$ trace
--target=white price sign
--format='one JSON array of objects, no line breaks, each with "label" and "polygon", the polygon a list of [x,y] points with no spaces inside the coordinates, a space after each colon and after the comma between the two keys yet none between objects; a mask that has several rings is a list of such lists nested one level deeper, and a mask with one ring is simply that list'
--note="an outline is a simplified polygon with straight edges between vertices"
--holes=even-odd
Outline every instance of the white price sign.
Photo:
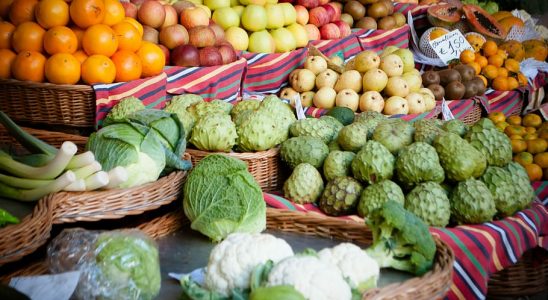
[{"label": "white price sign", "polygon": [[440,37],[430,41],[429,42],[435,52],[442,61],[447,64],[451,60],[459,58],[462,51],[469,49],[473,50],[472,46],[468,42],[462,33],[457,29]]},{"label": "white price sign", "polygon": [[447,121],[455,119],[444,97],[442,100],[441,109],[442,107],[442,115],[444,120]]}]

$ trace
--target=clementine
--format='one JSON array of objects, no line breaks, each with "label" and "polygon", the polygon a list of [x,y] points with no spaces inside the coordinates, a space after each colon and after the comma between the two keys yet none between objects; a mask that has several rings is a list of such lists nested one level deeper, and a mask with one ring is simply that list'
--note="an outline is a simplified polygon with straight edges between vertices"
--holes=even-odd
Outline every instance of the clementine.
[{"label": "clementine", "polygon": [[48,81],[52,83],[59,84],[76,84],[80,79],[81,67],[80,63],[72,54],[66,53],[57,53],[48,58],[45,65],[45,76]]},{"label": "clementine", "polygon": [[20,24],[25,22],[34,21],[35,19],[34,11],[37,4],[38,4],[38,0],[14,0],[10,7],[9,18],[12,24],[16,26]]},{"label": "clementine", "polygon": [[71,18],[76,25],[81,28],[85,29],[93,25],[103,22],[105,15],[105,5],[103,0],[73,0],[70,5],[69,9]]},{"label": "clementine", "polygon": [[70,19],[69,12],[69,5],[65,1],[61,0],[41,0],[37,5],[35,9],[35,14],[36,20],[43,28],[48,29],[57,26],[63,26],[67,25]]},{"label": "clementine", "polygon": [[101,83],[105,84],[112,83],[114,80],[116,75],[116,71],[114,63],[107,57],[103,55],[90,55],[81,65],[81,77],[83,81],[87,84],[97,84]]},{"label": "clementine", "polygon": [[142,40],[141,36],[137,28],[129,22],[123,21],[111,27],[115,33],[118,40],[118,50],[127,50],[135,52],[140,48]]},{"label": "clementine", "polygon": [[111,26],[120,23],[125,17],[125,12],[124,8],[120,2],[119,0],[104,0],[105,10],[105,15],[103,20],[102,23]]},{"label": "clementine", "polygon": [[116,68],[116,73],[115,82],[124,82],[139,79],[141,75],[142,71],[142,64],[140,59],[138,55],[131,51],[125,50],[118,50],[111,58]]},{"label": "clementine", "polygon": [[112,28],[106,25],[102,24],[96,24],[86,29],[82,38],[82,47],[85,52],[89,55],[99,54],[104,55],[108,57],[112,56],[116,51],[118,47],[118,40],[115,33]]},{"label": "clementine", "polygon": [[11,42],[13,50],[18,53],[26,50],[31,51],[42,52],[43,48],[43,43],[45,32],[46,32],[41,26],[34,22],[24,22],[16,27],[13,33]]},{"label": "clementine", "polygon": [[153,76],[157,75],[161,73],[165,64],[165,56],[163,51],[157,45],[147,41],[143,41],[140,48],[137,52],[137,54],[141,60],[142,64],[142,77],[146,77]]},{"label": "clementine", "polygon": [[12,24],[8,22],[4,21],[0,21],[0,49],[11,49],[11,41],[13,33],[14,32],[16,27]]},{"label": "clementine", "polygon": [[77,45],[78,43],[77,38],[73,31],[69,28],[65,26],[57,26],[52,28],[47,31],[44,37],[44,49],[48,54],[53,55],[59,53],[74,53],[77,49]]}]

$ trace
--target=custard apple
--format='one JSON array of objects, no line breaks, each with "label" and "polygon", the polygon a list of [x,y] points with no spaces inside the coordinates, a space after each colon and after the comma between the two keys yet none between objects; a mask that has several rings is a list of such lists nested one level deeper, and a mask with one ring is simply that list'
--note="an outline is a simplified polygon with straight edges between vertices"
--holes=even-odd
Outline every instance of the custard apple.
[{"label": "custard apple", "polygon": [[367,127],[361,123],[353,123],[346,126],[341,129],[338,136],[337,140],[342,149],[346,151],[350,151],[355,152],[359,151],[367,142]]},{"label": "custard apple", "polygon": [[315,167],[307,163],[302,163],[297,165],[290,176],[285,182],[283,187],[284,195],[287,198],[298,204],[313,203],[319,198],[324,188],[324,184],[320,173]]},{"label": "custard apple", "polygon": [[355,156],[355,153],[348,151],[340,151],[336,150],[329,153],[323,164],[323,173],[326,180],[330,181],[337,177],[344,176],[351,176],[351,163]]},{"label": "custard apple", "polygon": [[184,109],[189,109],[189,108],[202,102],[204,102],[203,98],[199,95],[193,94],[181,94],[183,95],[179,95],[173,96],[166,107],[173,106]]},{"label": "custard apple", "polygon": [[482,118],[472,126],[475,126],[473,127],[486,128],[496,128],[495,124],[489,119],[487,118]]},{"label": "custard apple", "polygon": [[205,151],[209,151],[230,152],[232,148],[236,143],[237,135],[236,128],[229,115],[206,115],[196,123],[192,131],[190,142],[199,149]]},{"label": "custard apple", "polygon": [[106,116],[103,122],[104,126],[118,122],[123,122],[129,114],[137,111],[144,110],[146,107],[141,100],[135,97],[132,96],[121,99],[116,105],[115,104]]},{"label": "custard apple", "polygon": [[381,143],[374,141],[368,141],[365,145],[356,155],[352,161],[351,166],[354,177],[362,182],[373,184],[386,179],[391,179],[394,170],[395,158]]},{"label": "custard apple", "polygon": [[255,111],[253,110],[244,110],[246,111],[242,111],[236,115],[233,119],[234,124],[238,127],[246,121]]},{"label": "custard apple", "polygon": [[396,155],[404,147],[411,144],[413,141],[414,127],[407,122],[401,119],[390,119],[385,121],[378,124],[374,131],[372,139],[382,144],[393,154]]},{"label": "custard apple", "polygon": [[333,135],[331,139],[332,140],[336,139],[337,138],[340,131],[344,126],[344,125],[335,118],[331,116],[323,115],[325,116],[321,116],[319,119],[325,122],[331,126],[333,130]]},{"label": "custard apple", "polygon": [[419,184],[409,193],[405,196],[405,208],[419,217],[427,224],[430,226],[445,227],[449,222],[451,213],[450,202],[446,192],[437,182],[425,182]]},{"label": "custard apple", "polygon": [[487,222],[492,220],[497,211],[493,197],[490,190],[488,188],[482,181],[471,178],[464,181],[459,182],[455,188],[454,188],[450,198],[452,218],[459,224],[477,224]]},{"label": "custard apple", "polygon": [[257,110],[250,114],[247,119],[242,122],[237,128],[238,140],[237,142],[239,150],[247,152],[260,151],[268,150],[276,146],[280,140],[287,138],[287,132],[275,118],[270,113]]},{"label": "custard apple", "polygon": [[520,210],[527,208],[530,204],[536,197],[533,189],[530,182],[529,177],[525,169],[518,163],[514,162],[510,162],[506,167],[506,168],[510,173],[514,187],[516,188],[515,201],[520,203]]},{"label": "custard apple", "polygon": [[486,157],[488,165],[503,167],[507,165],[511,161],[513,156],[511,142],[507,135],[495,128],[482,128],[478,126],[472,126],[466,136],[466,140]]},{"label": "custard apple", "polygon": [[358,208],[358,215],[362,217],[366,217],[374,210],[381,207],[383,204],[389,200],[392,200],[404,205],[405,200],[404,195],[401,189],[397,184],[390,180],[384,180],[377,183],[370,185],[364,189],[360,197]]},{"label": "custard apple", "polygon": [[343,150],[340,146],[337,140],[338,139],[334,139],[328,144],[328,148],[330,152],[338,150],[343,151]]},{"label": "custard apple", "polygon": [[236,119],[238,115],[246,111],[252,110],[251,111],[258,109],[261,102],[257,100],[248,99],[248,100],[244,99],[244,100],[237,102],[232,109],[230,113],[231,117],[234,119]]},{"label": "custard apple", "polygon": [[208,115],[220,115],[224,114],[229,115],[233,106],[229,103],[218,99],[216,99],[209,102],[200,102],[194,106],[187,109],[192,112],[198,120]]},{"label": "custard apple", "polygon": [[379,122],[383,121],[388,119],[385,115],[375,111],[365,111],[367,112],[362,112],[356,115],[354,119],[354,122],[361,122],[369,120],[376,120]]},{"label": "custard apple", "polygon": [[266,112],[272,115],[276,119],[284,133],[284,135],[279,137],[284,137],[276,142],[278,144],[286,140],[289,134],[289,129],[292,124],[297,120],[295,115],[291,106],[280,99],[274,95],[271,95],[266,97],[262,100],[258,110]]},{"label": "custard apple", "polygon": [[519,201],[520,195],[517,194],[518,190],[515,186],[509,171],[501,167],[489,166],[480,178],[490,190],[494,199],[496,208],[500,216],[504,217],[511,216],[515,213],[523,208]]},{"label": "custard apple", "polygon": [[468,126],[461,120],[457,119],[453,119],[444,123],[442,127],[445,131],[450,132],[457,134],[462,137],[466,134],[468,130]]},{"label": "custard apple", "polygon": [[[444,132],[437,124],[437,123],[425,118],[424,120],[420,120],[414,123],[415,130],[414,137],[414,142],[423,142],[431,145],[433,141],[436,136]],[[427,121],[431,121],[432,122],[427,122]]]},{"label": "custard apple", "polygon": [[303,136],[299,137],[294,137],[285,141],[281,144],[280,155],[281,159],[293,170],[298,164],[304,163],[308,163],[318,168],[322,167],[325,159],[329,154],[329,150],[326,144],[319,138],[307,136]]},{"label": "custard apple", "polygon": [[453,181],[462,181],[471,178],[476,178],[482,175],[486,167],[486,159],[483,154],[455,133],[444,133],[437,136],[434,140],[433,145],[438,154],[441,165],[445,171],[446,178]]},{"label": "custard apple", "polygon": [[326,214],[332,216],[348,215],[354,213],[358,203],[363,187],[358,181],[351,177],[345,176],[338,177],[328,182],[324,190],[320,199],[319,206],[320,210]]},{"label": "custard apple", "polygon": [[330,143],[333,137],[334,133],[334,129],[330,124],[323,120],[315,118],[305,118],[295,122],[289,127],[290,133],[292,137],[305,136],[310,136],[320,138],[326,144]]},{"label": "custard apple", "polygon": [[396,176],[399,181],[407,187],[410,187],[419,183],[429,181],[440,183],[444,181],[445,177],[444,170],[440,164],[438,155],[434,147],[426,143],[418,142],[408,146],[401,150],[396,160],[395,169]]}]

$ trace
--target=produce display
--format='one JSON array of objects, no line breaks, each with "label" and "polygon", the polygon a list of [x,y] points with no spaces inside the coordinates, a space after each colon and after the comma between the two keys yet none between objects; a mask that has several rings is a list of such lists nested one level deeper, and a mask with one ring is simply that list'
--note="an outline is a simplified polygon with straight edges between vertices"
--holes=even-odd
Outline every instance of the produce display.
[{"label": "produce display", "polygon": [[380,0],[382,1],[360,1],[353,0],[345,2],[343,9],[343,14],[341,15],[341,19],[349,24],[352,28],[388,30],[398,28],[406,24],[406,16],[400,12],[394,12],[394,5],[392,1]]},{"label": "produce display", "polygon": [[486,88],[484,78],[478,76],[472,66],[460,64],[450,69],[446,69],[439,71],[427,71],[422,74],[422,79],[423,85],[427,87],[434,95],[435,100],[452,100],[469,99],[478,96],[484,95]]}]

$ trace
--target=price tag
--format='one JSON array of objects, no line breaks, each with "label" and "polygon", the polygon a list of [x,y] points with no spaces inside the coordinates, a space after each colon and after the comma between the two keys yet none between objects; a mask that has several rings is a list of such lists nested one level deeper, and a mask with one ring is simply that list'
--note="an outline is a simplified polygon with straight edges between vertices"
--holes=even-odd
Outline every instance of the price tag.
[{"label": "price tag", "polygon": [[442,98],[442,102],[441,106],[442,110],[443,119],[446,120],[446,121],[455,119],[446,101],[445,102],[445,98]]},{"label": "price tag", "polygon": [[294,97],[295,107],[297,118],[299,120],[304,119],[306,118],[302,104],[300,94],[296,93],[293,97]]},{"label": "price tag", "polygon": [[442,61],[447,64],[454,59],[458,59],[462,51],[469,49],[473,50],[472,46],[468,42],[462,33],[457,29],[429,42],[435,52]]}]

